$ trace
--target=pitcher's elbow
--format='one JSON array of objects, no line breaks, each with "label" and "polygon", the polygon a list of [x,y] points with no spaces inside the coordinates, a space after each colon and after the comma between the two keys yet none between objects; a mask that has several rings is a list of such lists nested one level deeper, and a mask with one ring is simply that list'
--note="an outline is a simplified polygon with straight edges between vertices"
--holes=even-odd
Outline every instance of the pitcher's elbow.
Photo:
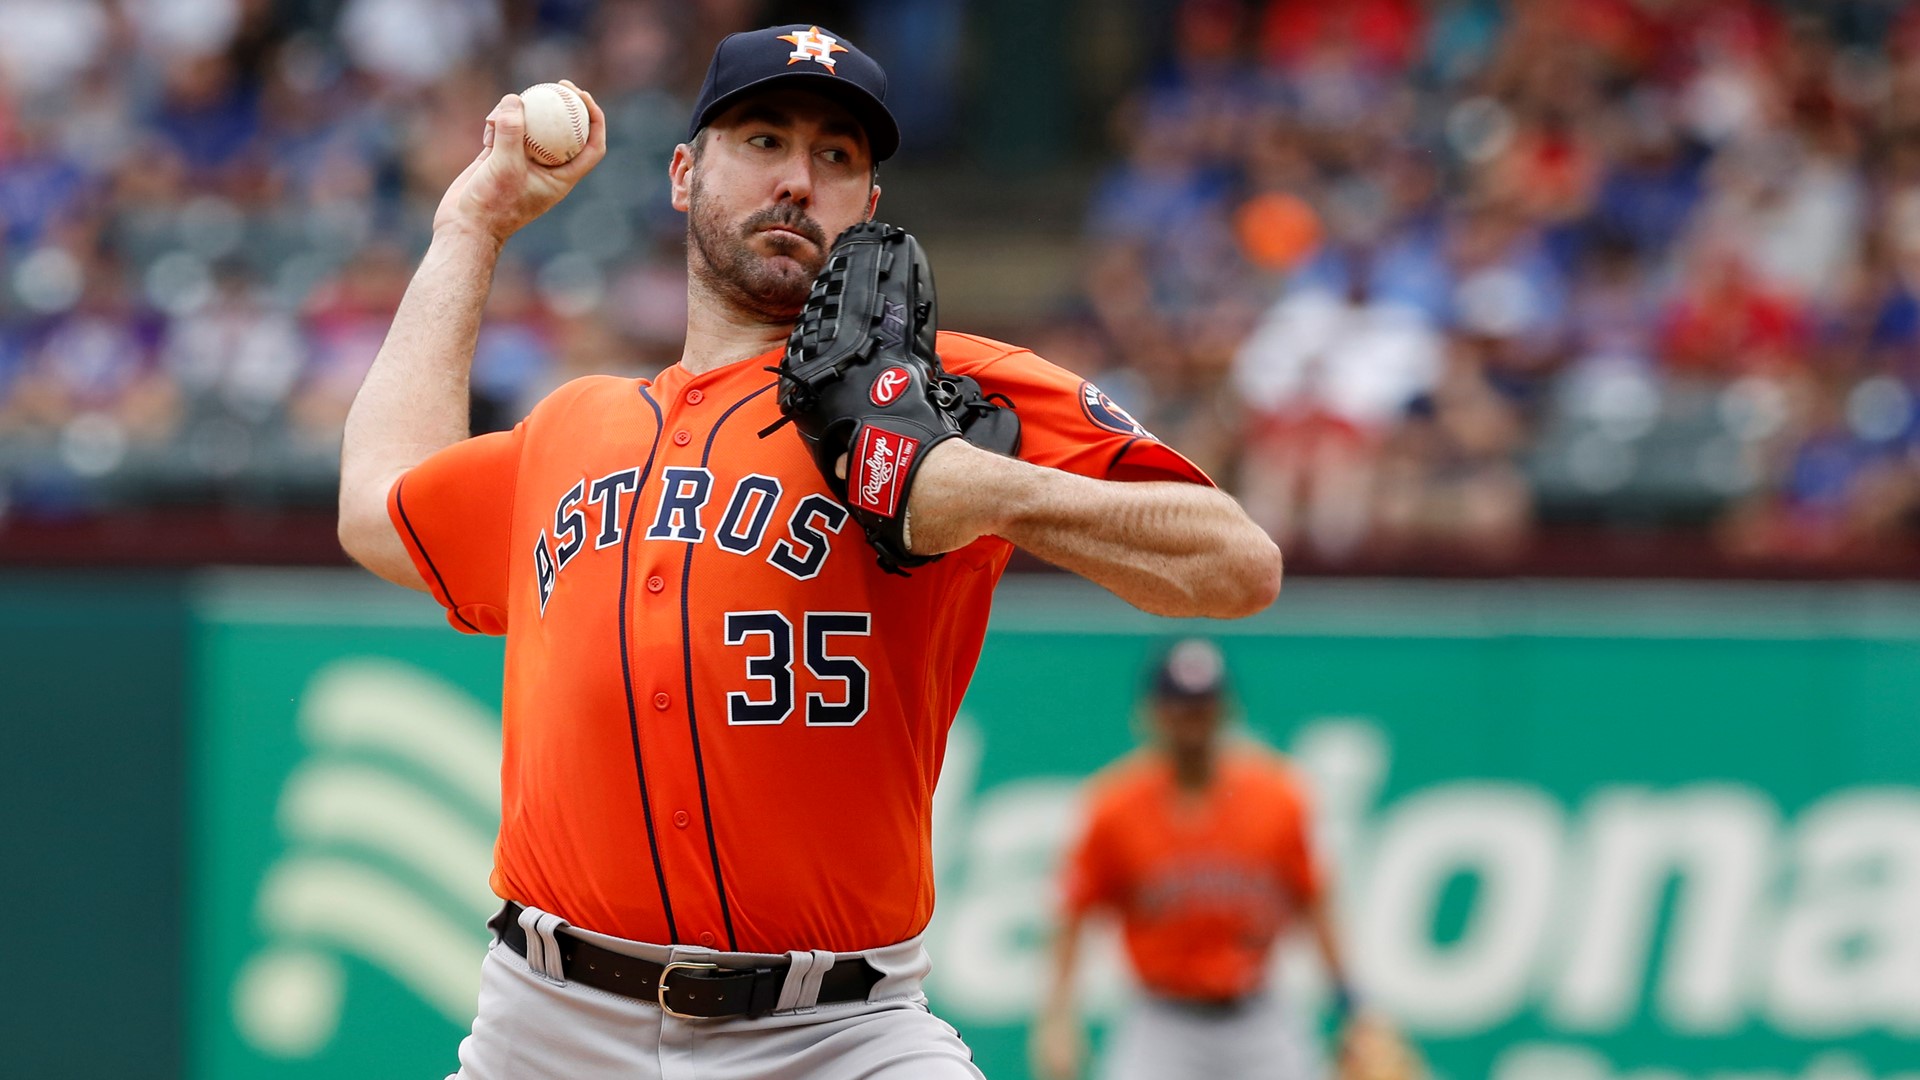
[{"label": "pitcher's elbow", "polygon": [[336,528],[336,538],[344,553],[356,562],[365,563],[361,553],[364,549],[367,532],[365,523],[345,505],[340,508]]},{"label": "pitcher's elbow", "polygon": [[1281,590],[1284,573],[1283,559],[1278,546],[1262,532],[1257,541],[1248,545],[1248,550],[1237,559],[1232,587],[1220,606],[1213,614],[1219,618],[1244,618],[1265,610],[1276,601]]},{"label": "pitcher's elbow", "polygon": [[336,536],[343,551],[356,562],[364,566],[374,565],[368,560],[377,558],[380,552],[393,542],[393,527],[388,518],[384,497],[370,497],[357,490],[343,490],[338,505]]},{"label": "pitcher's elbow", "polygon": [[1277,544],[1268,537],[1258,560],[1255,589],[1257,604],[1256,610],[1264,610],[1276,602],[1283,587],[1284,569],[1284,558]]}]

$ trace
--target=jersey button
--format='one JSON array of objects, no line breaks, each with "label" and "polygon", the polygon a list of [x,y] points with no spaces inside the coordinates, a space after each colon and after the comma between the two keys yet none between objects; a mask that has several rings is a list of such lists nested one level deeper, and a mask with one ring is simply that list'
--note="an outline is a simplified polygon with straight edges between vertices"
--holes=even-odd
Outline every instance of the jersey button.
[{"label": "jersey button", "polygon": [[675,445],[684,447],[691,442],[691,435],[687,430],[683,429],[674,433],[672,440]]},{"label": "jersey button", "polygon": [[704,946],[711,947],[716,943],[716,936],[710,931],[702,931],[699,936],[700,943]]},{"label": "jersey button", "polygon": [[654,704],[657,710],[665,711],[670,706],[670,698],[668,694],[664,692],[658,692],[654,698]]},{"label": "jersey button", "polygon": [[650,592],[657,593],[661,592],[665,586],[664,580],[661,576],[655,575],[648,578],[646,582],[646,587]]},{"label": "jersey button", "polygon": [[685,396],[686,402],[691,405],[698,405],[704,400],[704,393],[699,389],[690,389]]},{"label": "jersey button", "polygon": [[685,829],[689,824],[691,816],[684,810],[677,810],[673,816],[673,822],[676,827]]}]

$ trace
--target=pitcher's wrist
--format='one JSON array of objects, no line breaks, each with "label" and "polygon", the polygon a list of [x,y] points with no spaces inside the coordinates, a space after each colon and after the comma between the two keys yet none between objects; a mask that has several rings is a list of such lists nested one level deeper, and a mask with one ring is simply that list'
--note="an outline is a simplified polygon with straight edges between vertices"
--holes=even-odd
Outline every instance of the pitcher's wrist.
[{"label": "pitcher's wrist", "polygon": [[481,223],[464,217],[453,217],[434,224],[432,235],[433,244],[472,245],[497,258],[504,246],[508,236],[501,236]]}]

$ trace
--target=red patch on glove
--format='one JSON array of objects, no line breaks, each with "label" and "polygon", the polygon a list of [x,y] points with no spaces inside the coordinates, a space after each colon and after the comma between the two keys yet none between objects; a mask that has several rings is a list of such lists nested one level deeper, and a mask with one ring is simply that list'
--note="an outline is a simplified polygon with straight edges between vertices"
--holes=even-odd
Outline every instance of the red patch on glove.
[{"label": "red patch on glove", "polygon": [[920,440],[872,426],[866,426],[849,457],[847,482],[850,502],[856,508],[889,518],[898,515],[901,494],[905,488],[910,465],[919,448]]}]

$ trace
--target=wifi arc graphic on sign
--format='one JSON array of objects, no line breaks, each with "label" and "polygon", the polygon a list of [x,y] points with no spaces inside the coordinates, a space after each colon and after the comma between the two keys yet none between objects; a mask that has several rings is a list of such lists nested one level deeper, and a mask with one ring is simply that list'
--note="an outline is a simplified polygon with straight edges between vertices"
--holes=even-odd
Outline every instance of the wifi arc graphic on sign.
[{"label": "wifi arc graphic on sign", "polygon": [[243,964],[230,989],[235,1026],[244,1040],[262,1052],[285,1058],[311,1058],[332,1042],[349,989],[348,956],[382,972],[451,1022],[465,1027],[475,1009],[487,918],[498,904],[487,885],[499,812],[500,739],[497,715],[460,690],[416,667],[384,660],[359,658],[334,662],[313,676],[302,699],[298,724],[309,754],[282,786],[276,816],[286,851],[261,877],[253,910],[265,943]]}]

